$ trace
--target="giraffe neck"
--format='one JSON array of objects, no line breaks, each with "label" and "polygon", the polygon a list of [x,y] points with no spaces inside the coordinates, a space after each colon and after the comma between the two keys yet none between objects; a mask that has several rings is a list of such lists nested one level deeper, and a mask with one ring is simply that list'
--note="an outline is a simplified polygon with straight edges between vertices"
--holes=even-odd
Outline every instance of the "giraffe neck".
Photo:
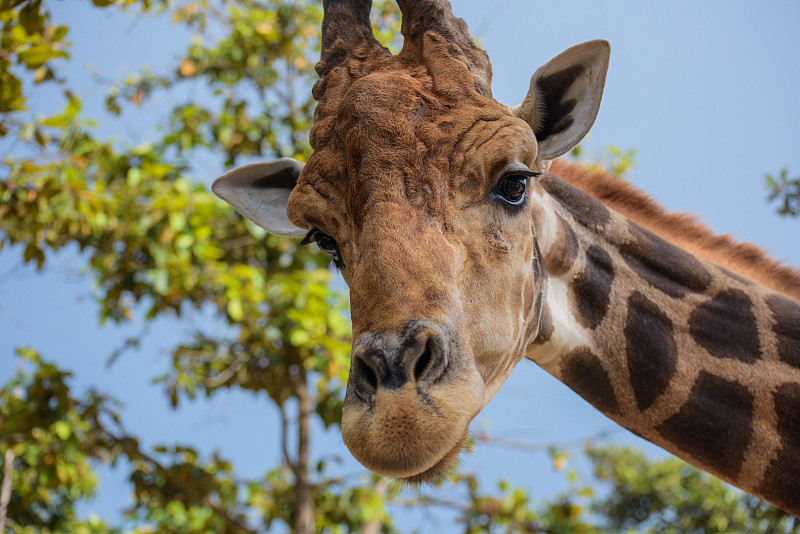
[{"label": "giraffe neck", "polygon": [[622,426],[745,490],[800,516],[800,303],[773,292],[671,244],[620,215],[553,175],[545,176],[536,192],[534,220],[546,273],[546,302],[538,335],[525,354]]}]

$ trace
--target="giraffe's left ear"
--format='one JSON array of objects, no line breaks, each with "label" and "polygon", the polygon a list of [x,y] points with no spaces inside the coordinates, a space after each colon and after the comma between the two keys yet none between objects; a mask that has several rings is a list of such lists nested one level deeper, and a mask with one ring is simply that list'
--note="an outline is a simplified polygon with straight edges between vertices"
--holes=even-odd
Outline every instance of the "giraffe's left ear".
[{"label": "giraffe's left ear", "polygon": [[572,47],[557,56],[536,71],[531,79],[529,92],[522,103],[511,109],[516,116],[526,121],[532,128],[538,142],[538,160],[543,161],[551,160],[567,152],[580,142],[592,126],[599,110],[610,56],[610,44],[604,40],[594,40]]},{"label": "giraffe's left ear", "polygon": [[230,204],[245,217],[274,234],[292,237],[300,237],[306,235],[307,231],[297,227],[289,220],[286,210],[289,196],[296,183],[304,164],[291,158],[284,158],[273,161],[246,165],[232,170],[217,179],[212,185],[212,192]]}]

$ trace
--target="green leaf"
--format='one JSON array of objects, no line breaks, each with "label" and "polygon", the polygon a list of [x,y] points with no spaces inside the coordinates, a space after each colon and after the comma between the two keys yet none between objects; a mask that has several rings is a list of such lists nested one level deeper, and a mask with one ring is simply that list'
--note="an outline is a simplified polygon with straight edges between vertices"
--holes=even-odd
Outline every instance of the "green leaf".
[{"label": "green leaf", "polygon": [[23,109],[26,99],[23,95],[21,82],[14,76],[4,68],[3,62],[0,58],[0,112],[4,112],[15,111]]},{"label": "green leaf", "polygon": [[69,424],[64,421],[58,421],[52,425],[54,431],[62,441],[68,440],[72,433],[72,430]]},{"label": "green leaf", "polygon": [[142,172],[140,168],[136,167],[133,167],[128,170],[126,180],[129,187],[136,187],[141,183],[142,179]]},{"label": "green leaf", "polygon": [[15,354],[24,359],[37,365],[41,360],[38,352],[32,348],[28,347],[19,347],[15,349]]},{"label": "green leaf", "polygon": [[33,35],[41,32],[44,27],[44,17],[40,15],[41,1],[34,1],[29,3],[22,8],[19,15],[20,22],[28,35]]},{"label": "green leaf", "polygon": [[35,261],[37,265],[37,269],[41,269],[43,266],[45,260],[45,256],[43,251],[33,242],[30,242],[26,244],[23,254],[23,258],[26,264],[32,261]]},{"label": "green leaf", "polygon": [[66,53],[62,51],[53,49],[52,47],[46,44],[39,44],[31,47],[18,53],[18,63],[24,63],[27,67],[27,68],[32,70],[40,67],[49,60],[60,57],[67,57]]},{"label": "green leaf", "polygon": [[296,329],[291,332],[290,337],[290,341],[293,346],[298,347],[305,345],[310,340],[310,336],[308,332],[304,330]]},{"label": "green leaf", "polygon": [[242,301],[240,298],[233,298],[228,300],[227,305],[227,310],[228,314],[233,321],[237,322],[241,321],[244,317],[244,311]]},{"label": "green leaf", "polygon": [[53,34],[52,39],[53,42],[57,42],[62,40],[68,33],[70,29],[66,26],[57,26]]},{"label": "green leaf", "polygon": [[181,212],[171,212],[169,215],[169,224],[171,229],[175,232],[180,232],[184,229],[186,225],[187,219],[185,214]]},{"label": "green leaf", "polygon": [[68,125],[69,123],[66,117],[57,115],[46,119],[41,122],[42,125],[50,127],[58,128],[62,128]]},{"label": "green leaf", "polygon": [[169,287],[169,273],[164,269],[152,269],[149,274],[153,282],[153,286],[155,291],[160,294],[165,294]]}]

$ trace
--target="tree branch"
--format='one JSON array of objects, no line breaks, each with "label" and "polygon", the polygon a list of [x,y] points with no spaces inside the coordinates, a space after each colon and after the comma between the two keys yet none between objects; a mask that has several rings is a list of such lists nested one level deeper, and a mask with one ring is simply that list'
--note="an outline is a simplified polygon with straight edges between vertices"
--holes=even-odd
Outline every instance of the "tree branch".
[{"label": "tree branch", "polygon": [[[11,495],[13,471],[13,467],[15,456],[11,443],[8,443],[8,448],[5,453],[2,485],[0,488],[0,533],[6,532],[7,510]],[[17,371],[19,375],[22,375],[24,363],[20,356],[17,361]],[[14,390],[14,396],[19,400],[22,396],[22,387],[18,384]]]},{"label": "tree branch", "polygon": [[[377,517],[363,525],[360,534],[379,534],[382,526],[382,521],[380,517]],[[374,488],[374,493],[378,495],[383,500],[385,500],[387,495],[387,487],[385,478],[380,478]]]},{"label": "tree branch", "polygon": [[297,469],[295,463],[291,458],[288,447],[288,428],[289,424],[284,403],[282,402],[278,405],[281,419],[281,447],[284,461],[290,468],[297,478]]},{"label": "tree branch", "polygon": [[6,450],[4,462],[4,469],[2,487],[0,490],[0,532],[5,532],[7,513],[7,508],[10,501],[13,470],[13,465],[15,457],[14,453],[9,443],[9,448]]},{"label": "tree branch", "polygon": [[483,432],[475,434],[474,438],[476,442],[530,452],[536,452],[556,448],[569,448],[584,444],[589,441],[606,439],[620,430],[611,428],[599,432],[590,436],[555,442],[549,442],[531,443],[504,438],[495,437]]},{"label": "tree branch", "polygon": [[250,528],[237,519],[231,516],[228,511],[213,502],[210,497],[201,495],[193,485],[188,481],[180,477],[173,476],[172,471],[163,465],[153,457],[138,449],[138,444],[134,450],[119,437],[114,435],[106,430],[110,439],[117,442],[121,446],[124,453],[131,461],[136,460],[143,461],[156,468],[161,475],[171,484],[192,497],[196,501],[209,508],[225,522],[225,532],[251,534],[257,534],[257,531]]},{"label": "tree branch", "polygon": [[301,361],[297,366],[297,376],[292,375],[298,402],[298,446],[296,466],[295,509],[294,531],[298,534],[312,534],[314,530],[314,504],[311,485],[309,479],[311,419],[313,411],[313,400],[309,394],[306,373]]}]

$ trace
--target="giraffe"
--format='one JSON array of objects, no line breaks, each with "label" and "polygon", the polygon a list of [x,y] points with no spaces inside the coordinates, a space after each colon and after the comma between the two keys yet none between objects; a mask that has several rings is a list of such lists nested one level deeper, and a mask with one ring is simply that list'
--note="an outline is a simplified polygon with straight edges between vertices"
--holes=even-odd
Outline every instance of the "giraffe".
[{"label": "giraffe", "polygon": [[395,56],[374,39],[369,22],[371,0],[323,0],[322,54],[313,93],[318,103],[309,140],[314,151],[306,164],[287,158],[232,169],[213,184],[213,190],[251,220],[275,234],[304,238],[332,256],[350,289],[353,347],[341,425],[343,440],[358,461],[374,472],[412,482],[437,479],[455,464],[467,437],[469,422],[483,409],[522,358],[532,360],[625,428],[733,484],[800,516],[800,272],[771,260],[757,247],[715,235],[690,217],[669,213],[640,191],[599,171],[591,173],[556,159],[574,147],[591,128],[600,106],[611,49],[601,39],[572,47],[536,70],[522,104],[510,108],[491,98],[491,64],[446,0],[397,0],[402,13],[403,49]]}]

